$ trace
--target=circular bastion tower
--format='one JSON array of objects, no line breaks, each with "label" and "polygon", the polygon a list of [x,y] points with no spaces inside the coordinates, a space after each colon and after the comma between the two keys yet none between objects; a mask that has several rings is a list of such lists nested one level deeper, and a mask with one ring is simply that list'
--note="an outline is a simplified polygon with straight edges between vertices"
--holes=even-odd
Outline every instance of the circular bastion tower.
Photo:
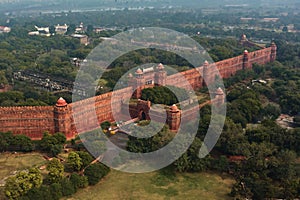
[{"label": "circular bastion tower", "polygon": [[61,96],[57,101],[57,102],[54,108],[54,116],[55,132],[60,132],[65,134],[68,140],[74,136],[70,133],[71,131],[71,119],[70,110],[68,105],[66,101]]}]

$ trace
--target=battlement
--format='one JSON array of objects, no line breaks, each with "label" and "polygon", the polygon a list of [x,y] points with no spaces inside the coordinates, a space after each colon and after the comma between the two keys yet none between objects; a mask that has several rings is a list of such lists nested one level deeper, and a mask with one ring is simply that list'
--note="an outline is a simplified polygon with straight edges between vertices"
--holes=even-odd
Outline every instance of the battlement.
[{"label": "battlement", "polygon": [[[132,95],[137,98],[140,98],[142,89],[149,87],[155,87],[155,85],[171,85],[187,89],[196,89],[213,83],[219,71],[221,78],[228,78],[234,75],[237,71],[245,69],[251,69],[254,63],[263,64],[276,60],[276,46],[273,42],[271,47],[252,52],[245,51],[242,55],[213,63],[204,62],[202,66],[182,72],[167,76],[162,63],[155,68],[151,68],[144,70],[138,69],[134,76],[130,74],[129,87],[68,104],[61,97],[55,106],[29,106],[7,107],[0,107],[0,132],[5,132],[10,131],[16,134],[24,134],[33,139],[41,139],[44,131],[49,131],[50,133],[63,132],[69,140],[79,134],[97,128],[104,121],[115,122],[115,117],[113,113],[121,113],[124,106],[123,99],[129,99]],[[150,110],[149,102],[143,102],[141,101],[136,108],[130,107],[130,111],[134,116],[143,117],[141,110]],[[167,122],[173,131],[179,125],[178,117],[180,113],[176,111],[168,114]],[[220,103],[224,101],[222,95],[212,100]],[[186,116],[193,117],[192,113],[196,113],[196,109],[191,109],[190,114]],[[146,119],[149,117],[146,112]],[[80,127],[75,125],[79,123]]]}]

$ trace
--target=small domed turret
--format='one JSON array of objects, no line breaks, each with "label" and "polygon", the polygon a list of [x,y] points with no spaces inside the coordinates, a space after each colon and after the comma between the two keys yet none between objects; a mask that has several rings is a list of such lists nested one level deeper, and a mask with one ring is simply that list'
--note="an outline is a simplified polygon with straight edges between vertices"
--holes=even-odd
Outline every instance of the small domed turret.
[{"label": "small domed turret", "polygon": [[216,95],[224,95],[224,94],[223,90],[219,87],[216,91]]},{"label": "small domed turret", "polygon": [[248,50],[245,50],[244,53],[246,55],[248,55]]},{"label": "small domed turret", "polygon": [[247,40],[247,36],[244,34],[241,36],[241,40],[245,40],[243,41]]},{"label": "small domed turret", "polygon": [[143,71],[139,68],[138,68],[135,73],[137,75],[142,75],[143,73]]},{"label": "small domed turret", "polygon": [[173,104],[170,108],[170,109],[172,112],[176,112],[179,111],[178,106],[177,108],[176,104]]},{"label": "small domed turret", "polygon": [[64,100],[61,96],[57,101],[56,104],[57,107],[62,107],[67,106],[67,102],[65,100],[65,98]]},{"label": "small domed turret", "polygon": [[203,64],[204,66],[208,66],[209,64],[209,63],[206,59],[205,62]]},{"label": "small domed turret", "polygon": [[132,78],[133,77],[132,73],[129,73],[128,76],[128,78]]},{"label": "small domed turret", "polygon": [[161,62],[157,67],[158,70],[163,70],[164,68],[164,66]]}]

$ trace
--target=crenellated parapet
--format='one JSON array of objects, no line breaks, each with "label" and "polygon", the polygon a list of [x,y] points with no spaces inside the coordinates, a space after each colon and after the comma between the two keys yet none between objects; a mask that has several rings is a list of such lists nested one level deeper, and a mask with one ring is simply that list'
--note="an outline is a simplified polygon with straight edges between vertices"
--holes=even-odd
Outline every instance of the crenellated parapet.
[{"label": "crenellated parapet", "polygon": [[43,132],[47,131],[54,132],[54,122],[53,118],[54,108],[53,106],[20,106],[16,107],[0,107],[0,132],[5,132],[10,131],[16,134],[24,134],[33,139],[40,139]]},{"label": "crenellated parapet", "polygon": [[[246,51],[239,56],[214,63],[210,63],[206,61],[199,67],[168,76],[162,63],[155,68],[143,69],[139,69],[133,74],[129,74],[129,78],[128,87],[69,104],[62,98],[58,99],[57,103],[53,106],[30,106],[8,107],[0,107],[0,132],[5,132],[10,131],[16,134],[24,134],[34,139],[41,139],[44,131],[49,131],[50,133],[63,132],[69,140],[78,134],[98,128],[103,121],[115,121],[115,113],[122,113],[122,107],[124,107],[124,100],[132,97],[140,98],[142,93],[142,89],[149,87],[171,85],[187,89],[196,89],[210,84],[214,82],[218,73],[221,77],[219,78],[228,78],[234,75],[237,71],[251,69],[254,63],[261,64],[265,64],[276,60],[277,47],[273,42],[270,47],[252,52]],[[176,106],[171,106],[167,113],[167,123],[172,131],[176,131],[179,127],[182,111],[178,109]],[[149,111],[151,104],[141,101],[136,108],[130,107],[129,112],[136,117],[143,118],[143,110]],[[222,90],[218,89],[213,100],[219,104],[225,103],[225,96]],[[191,114],[186,116],[192,117],[197,111],[192,109]],[[154,112],[154,116],[159,119],[159,113]],[[144,113],[147,120],[150,116]],[[77,122],[81,126],[76,126]]]}]

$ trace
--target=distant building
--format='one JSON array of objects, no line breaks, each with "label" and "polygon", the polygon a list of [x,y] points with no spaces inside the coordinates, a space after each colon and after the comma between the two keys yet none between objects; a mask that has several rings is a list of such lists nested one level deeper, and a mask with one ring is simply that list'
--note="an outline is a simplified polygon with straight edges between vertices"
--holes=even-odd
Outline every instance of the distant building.
[{"label": "distant building", "polygon": [[0,33],[8,33],[12,30],[10,29],[12,28],[4,26],[0,26]]},{"label": "distant building", "polygon": [[282,26],[280,28],[281,30],[287,32],[297,32],[295,29],[295,28],[294,24],[288,24],[290,25]]},{"label": "distant building", "polygon": [[98,34],[102,32],[103,31],[112,31],[121,30],[116,27],[109,27],[111,28],[103,27],[94,27],[93,29],[93,33],[94,32]]},{"label": "distant building", "polygon": [[28,34],[32,36],[33,35],[47,36],[47,37],[51,36],[49,27],[41,27],[35,26],[36,30],[36,31],[29,32]]},{"label": "distant building", "polygon": [[255,19],[251,18],[245,18],[243,17],[239,19],[242,20],[240,21],[247,22]]},{"label": "distant building", "polygon": [[76,38],[80,40],[80,44],[84,45],[88,45],[89,43],[89,39],[87,35],[76,34],[72,34],[74,35],[70,35],[74,38]]},{"label": "distant building", "polygon": [[105,30],[105,28],[99,27],[94,27],[93,31],[98,34]]},{"label": "distant building", "polygon": [[68,29],[69,26],[65,24],[66,25],[61,25],[57,24],[59,25],[55,26],[55,30],[56,34],[61,34],[62,35],[66,33]]},{"label": "distant building", "polygon": [[80,34],[85,32],[85,29],[83,24],[82,21],[78,27],[76,27],[75,32],[75,33],[79,33]]},{"label": "distant building", "polygon": [[245,47],[253,47],[255,46],[259,48],[261,47],[259,46],[255,43],[251,41],[250,42],[245,34],[244,33],[241,37],[239,42],[241,42],[239,43]]},{"label": "distant building", "polygon": [[279,21],[279,18],[264,18],[260,21],[265,22],[275,22]]}]

